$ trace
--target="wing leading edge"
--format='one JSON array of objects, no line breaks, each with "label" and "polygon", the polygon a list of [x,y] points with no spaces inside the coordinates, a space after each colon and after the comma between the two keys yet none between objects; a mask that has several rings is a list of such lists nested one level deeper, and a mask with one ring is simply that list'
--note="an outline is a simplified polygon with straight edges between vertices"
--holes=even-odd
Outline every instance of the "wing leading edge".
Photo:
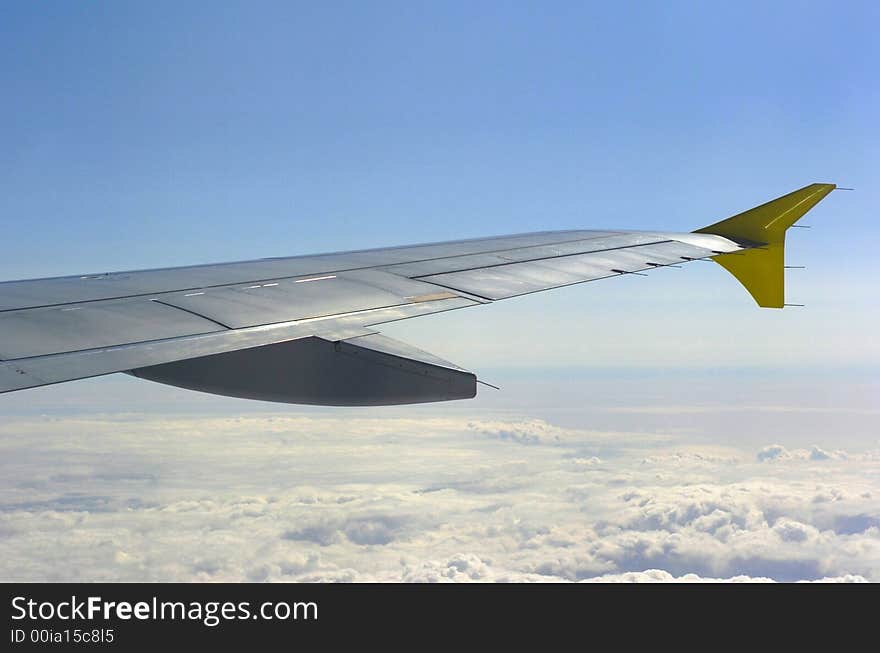
[{"label": "wing leading edge", "polygon": [[785,230],[835,188],[834,184],[814,184],[692,233],[608,231],[547,232],[413,246],[170,269],[138,271],[0,283],[0,393],[116,372],[129,372],[141,378],[219,394],[274,401],[336,405],[370,405],[425,402],[473,397],[476,376],[426,353],[375,334],[377,325],[415,316],[463,308],[558,287],[706,259],[718,261],[744,285],[760,306],[784,306],[783,254]]}]

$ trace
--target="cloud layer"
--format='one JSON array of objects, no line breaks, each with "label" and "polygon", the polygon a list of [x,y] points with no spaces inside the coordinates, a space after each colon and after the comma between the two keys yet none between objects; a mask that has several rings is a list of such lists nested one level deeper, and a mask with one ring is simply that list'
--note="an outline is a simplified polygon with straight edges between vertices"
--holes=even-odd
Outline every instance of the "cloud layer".
[{"label": "cloud layer", "polygon": [[689,443],[666,434],[568,428],[536,419],[458,417],[339,417],[329,413],[217,418],[200,416],[98,415],[69,418],[19,417],[0,426],[0,465],[4,481],[0,495],[0,575],[4,580],[493,581],[588,581],[807,580],[880,581],[880,453],[873,451],[846,452],[827,447],[792,449],[771,443],[753,450]]}]

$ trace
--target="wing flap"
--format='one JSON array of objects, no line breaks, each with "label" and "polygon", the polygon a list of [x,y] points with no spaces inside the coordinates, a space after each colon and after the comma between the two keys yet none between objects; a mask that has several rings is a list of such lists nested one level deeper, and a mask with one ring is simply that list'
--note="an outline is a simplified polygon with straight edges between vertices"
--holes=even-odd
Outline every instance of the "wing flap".
[{"label": "wing flap", "polygon": [[54,354],[60,352],[108,347],[133,342],[209,333],[225,330],[222,326],[210,320],[161,303],[147,300],[123,302],[98,302],[62,308],[37,309],[0,313],[0,359],[9,360]]}]

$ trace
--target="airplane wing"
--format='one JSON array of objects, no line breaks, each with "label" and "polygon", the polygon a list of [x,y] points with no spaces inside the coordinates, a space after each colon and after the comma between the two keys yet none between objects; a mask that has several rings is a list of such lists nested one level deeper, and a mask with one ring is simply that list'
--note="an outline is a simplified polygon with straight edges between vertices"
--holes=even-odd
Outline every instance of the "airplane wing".
[{"label": "airplane wing", "polygon": [[783,254],[785,230],[836,187],[832,184],[814,184],[692,233],[581,230],[546,232],[379,249],[165,269],[95,274],[0,283],[0,393],[118,372],[172,385],[224,395],[283,402],[334,405],[381,405],[469,398],[476,395],[477,376],[448,362],[377,333],[378,325],[416,316],[471,307],[533,292],[712,258],[733,274],[762,306],[781,308],[784,304]]}]

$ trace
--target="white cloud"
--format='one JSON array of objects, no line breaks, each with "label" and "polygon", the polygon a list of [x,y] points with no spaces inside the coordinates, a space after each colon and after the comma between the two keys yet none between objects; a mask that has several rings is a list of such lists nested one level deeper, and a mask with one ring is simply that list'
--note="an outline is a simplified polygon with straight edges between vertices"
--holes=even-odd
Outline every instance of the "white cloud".
[{"label": "white cloud", "polygon": [[876,452],[842,452],[826,446],[791,450],[779,444],[752,451],[643,433],[566,427],[535,419],[461,416],[364,416],[358,413],[283,413],[231,417],[130,415],[8,419],[0,428],[0,577],[7,580],[159,580],[528,582],[601,580],[616,581],[880,580],[880,497],[876,485],[880,464]]},{"label": "white cloud", "polygon": [[[610,574],[585,580],[581,582],[645,583],[667,583],[671,582],[688,583],[771,583],[776,581],[766,577],[753,577],[742,575],[725,578],[718,578],[702,577],[695,574],[687,574],[677,577],[663,570],[652,569],[641,572],[629,572],[621,574]],[[864,577],[855,575],[847,575],[836,577],[827,577],[809,582],[838,583],[860,583],[869,582]]]},{"label": "white cloud", "polygon": [[724,579],[716,578],[705,578],[695,574],[687,574],[677,577],[664,570],[650,569],[642,572],[628,572],[621,574],[608,574],[584,580],[583,582],[643,583],[664,583],[673,582],[688,583],[711,582],[728,582],[732,583],[745,582],[757,582],[764,583],[775,582],[771,578],[762,577],[736,576]]},{"label": "white cloud", "polygon": [[798,460],[821,461],[843,459],[847,458],[847,453],[841,450],[827,451],[814,444],[809,450],[805,449],[799,449],[789,450],[783,446],[778,444],[773,444],[762,448],[757,454],[757,460],[762,462],[769,461],[783,461]]}]

